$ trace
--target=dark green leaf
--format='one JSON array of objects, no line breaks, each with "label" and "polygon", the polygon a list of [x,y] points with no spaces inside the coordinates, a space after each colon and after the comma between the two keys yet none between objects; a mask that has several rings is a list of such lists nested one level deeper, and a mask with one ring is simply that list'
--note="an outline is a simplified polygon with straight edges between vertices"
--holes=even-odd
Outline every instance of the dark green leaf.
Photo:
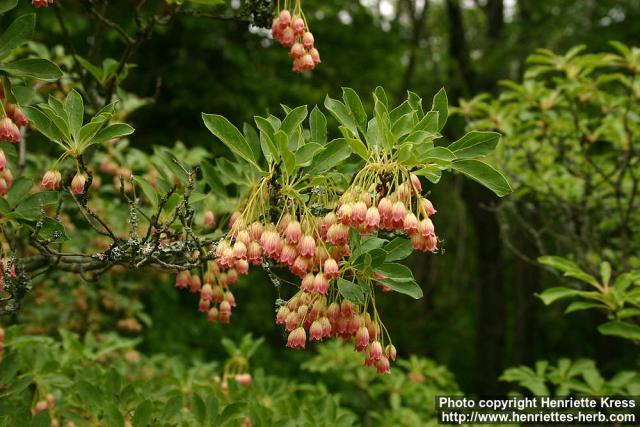
[{"label": "dark green leaf", "polygon": [[631,323],[620,321],[610,321],[598,327],[599,332],[604,335],[613,336],[635,341],[640,341],[640,326]]},{"label": "dark green leaf", "polygon": [[397,292],[410,296],[415,299],[419,299],[423,297],[423,292],[419,285],[413,280],[407,281],[400,281],[389,278],[380,278],[375,279]]},{"label": "dark green leaf", "polygon": [[317,106],[314,107],[310,115],[309,121],[311,136],[311,141],[324,145],[327,143],[327,121],[325,116]]},{"label": "dark green leaf", "polygon": [[359,285],[351,281],[346,280],[342,278],[338,278],[337,283],[340,294],[346,299],[356,304],[364,304],[364,293],[363,288]]},{"label": "dark green leaf", "polygon": [[441,131],[444,127],[446,123],[448,116],[448,101],[446,93],[443,87],[436,94],[433,99],[432,106],[432,111],[438,112],[438,124],[437,131]]},{"label": "dark green leaf", "polygon": [[347,87],[342,87],[343,95],[343,99],[352,116],[355,120],[357,125],[361,132],[365,133],[367,128],[367,116],[364,107],[360,98],[356,92],[352,89]]},{"label": "dark green leaf", "polygon": [[95,136],[91,141],[92,144],[98,144],[110,141],[110,140],[120,138],[131,134],[134,132],[134,128],[127,124],[123,123],[117,123],[108,126],[102,130],[98,132]]},{"label": "dark green leaf", "polygon": [[5,57],[15,48],[30,40],[33,34],[35,26],[35,14],[28,14],[20,17],[13,21],[0,37],[0,59]]},{"label": "dark green leaf", "polygon": [[3,14],[10,10],[11,10],[17,6],[18,0],[0,0],[0,14]]},{"label": "dark green leaf", "polygon": [[387,253],[386,261],[391,262],[400,260],[404,259],[410,255],[413,251],[410,239],[399,237],[387,243],[382,247]]},{"label": "dark green leaf", "polygon": [[295,108],[289,112],[283,121],[279,129],[289,136],[296,130],[307,117],[307,106],[303,105]]},{"label": "dark green leaf", "polygon": [[326,145],[326,149],[317,155],[309,170],[309,175],[316,175],[331,169],[341,162],[348,158],[351,154],[351,150],[346,141],[342,138],[333,141]]},{"label": "dark green leaf", "polygon": [[490,132],[470,131],[461,138],[448,146],[449,149],[455,153],[456,157],[461,158],[474,158],[486,155],[495,149],[500,138],[500,134],[495,132]]},{"label": "dark green leaf", "polygon": [[506,196],[512,192],[512,190],[506,178],[499,172],[487,164],[477,160],[466,159],[468,160],[457,160],[452,163],[452,168],[462,173],[491,190],[500,197]]},{"label": "dark green leaf", "polygon": [[45,81],[54,81],[58,79],[62,76],[62,72],[57,65],[48,60],[40,58],[31,58],[29,59],[23,59],[12,62],[8,64],[0,64],[0,70],[4,71],[16,77],[31,77]]},{"label": "dark green leaf", "polygon": [[82,126],[84,119],[84,109],[83,100],[80,94],[76,90],[72,90],[68,95],[66,101],[65,109],[67,112],[69,119],[69,129],[72,135],[77,135],[77,133]]},{"label": "dark green leaf", "polygon": [[410,269],[402,264],[394,263],[386,263],[374,270],[379,273],[385,277],[399,282],[410,281],[414,281],[413,275]]},{"label": "dark green leaf", "polygon": [[327,96],[324,103],[325,106],[332,114],[338,121],[341,125],[345,126],[354,136],[358,133],[356,122],[345,105],[341,102],[333,99]]},{"label": "dark green leaf", "polygon": [[301,146],[295,153],[296,159],[296,165],[302,167],[310,165],[312,161],[319,152],[324,151],[324,147],[318,143],[311,142]]},{"label": "dark green leaf", "polygon": [[137,406],[132,421],[133,427],[145,427],[149,425],[152,419],[152,405],[149,400],[145,400]]},{"label": "dark green leaf", "polygon": [[253,156],[251,148],[240,131],[224,117],[216,114],[204,114],[203,112],[202,117],[206,127],[235,154],[239,157],[253,164],[257,167],[256,160]]},{"label": "dark green leaf", "polygon": [[31,179],[24,177],[20,177],[16,179],[6,195],[7,202],[12,209],[14,208],[23,200],[28,196],[30,191],[33,186],[33,182]]}]

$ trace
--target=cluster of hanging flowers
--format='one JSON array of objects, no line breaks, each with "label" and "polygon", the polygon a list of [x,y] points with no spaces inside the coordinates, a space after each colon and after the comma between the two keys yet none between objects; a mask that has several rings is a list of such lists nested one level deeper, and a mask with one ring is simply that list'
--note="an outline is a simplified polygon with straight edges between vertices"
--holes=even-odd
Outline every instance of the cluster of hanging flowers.
[{"label": "cluster of hanging flowers", "polygon": [[[238,282],[239,275],[246,275],[249,271],[249,263],[261,263],[263,259],[255,257],[249,260],[246,256],[230,257],[224,262],[220,262],[221,255],[231,249],[220,243],[215,250],[217,259],[208,261],[201,272],[183,271],[177,274],[175,288],[188,289],[194,293],[199,293],[198,311],[207,313],[207,320],[211,322],[230,323],[232,310],[237,305],[230,287]],[[211,230],[216,224],[216,220],[212,211],[204,211],[203,226]],[[238,219],[237,212],[228,220],[231,228]],[[254,235],[261,232],[261,230],[254,230]]]},{"label": "cluster of hanging flowers", "polygon": [[319,52],[315,46],[314,35],[310,32],[299,1],[298,0],[290,13],[287,0],[285,6],[273,20],[272,29],[272,37],[284,46],[290,48],[289,55],[293,60],[293,65],[292,70],[295,72],[302,72],[308,70],[313,70],[317,64],[321,63]]},{"label": "cluster of hanging flowers", "polygon": [[[395,360],[396,351],[377,313],[373,292],[361,306],[345,298],[339,291],[337,283],[341,278],[354,279],[354,273],[348,262],[351,251],[349,244],[349,231],[351,227],[363,235],[385,230],[408,235],[415,250],[437,251],[437,238],[430,216],[436,212],[430,201],[421,195],[422,188],[418,177],[407,174],[389,178],[385,172],[367,165],[355,178],[352,185],[339,199],[337,206],[320,213],[312,211],[307,207],[322,201],[325,206],[330,198],[316,193],[306,205],[288,197],[275,215],[270,203],[269,179],[265,179],[248,200],[242,212],[235,212],[231,215],[228,234],[215,246],[215,260],[208,262],[202,278],[197,274],[182,272],[177,275],[176,288],[187,288],[200,293],[199,310],[207,313],[210,321],[228,322],[236,301],[228,287],[237,282],[238,275],[247,274],[250,265],[261,265],[270,269],[276,267],[285,269],[297,277],[295,294],[287,301],[282,302],[277,309],[276,322],[288,331],[287,346],[291,348],[305,348],[308,341],[321,341],[328,338],[340,338],[354,341],[355,350],[364,354],[364,364],[375,368],[380,373],[388,373],[390,361]],[[206,213],[203,222],[205,226],[214,222],[213,214]],[[383,280],[380,275],[374,280]]]},{"label": "cluster of hanging flowers", "polygon": [[2,117],[0,120],[0,141],[16,143],[20,141],[21,137],[20,127],[28,126],[28,121],[26,116],[20,107],[14,104],[7,103],[2,106]]},{"label": "cluster of hanging flowers", "polygon": [[[20,127],[28,126],[28,119],[20,107],[11,103],[7,102],[0,105],[0,141],[5,142],[18,143],[22,137]],[[4,151],[0,149],[0,196],[5,196],[13,183],[13,176],[8,166],[6,156]],[[0,99],[4,99],[4,93],[0,90]]]}]

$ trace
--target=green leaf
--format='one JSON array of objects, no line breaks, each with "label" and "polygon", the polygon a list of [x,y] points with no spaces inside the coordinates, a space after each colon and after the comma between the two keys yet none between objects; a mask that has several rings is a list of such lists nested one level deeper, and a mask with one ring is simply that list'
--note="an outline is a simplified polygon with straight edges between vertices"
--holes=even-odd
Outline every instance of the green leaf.
[{"label": "green leaf", "polygon": [[33,182],[31,179],[24,177],[20,177],[16,179],[6,195],[6,199],[11,209],[15,208],[22,200],[24,200],[28,196],[30,191],[33,186]]},{"label": "green leaf", "polygon": [[0,14],[3,14],[13,9],[17,6],[18,0],[0,0]]},{"label": "green leaf", "polygon": [[357,126],[355,121],[347,108],[343,103],[337,100],[332,99],[328,95],[325,99],[324,105],[332,114],[338,121],[342,125],[346,127],[354,136],[358,134]]},{"label": "green leaf", "polygon": [[236,155],[259,168],[254,158],[251,148],[240,131],[224,117],[216,114],[204,114],[203,112],[202,117],[207,128],[213,134],[219,139]]},{"label": "green leaf", "polygon": [[386,261],[391,262],[400,260],[404,259],[410,255],[413,251],[412,245],[410,240],[402,237],[398,237],[393,240],[385,244],[382,248],[387,252]]},{"label": "green leaf", "polygon": [[408,282],[414,280],[413,275],[410,269],[402,264],[394,263],[386,263],[376,269],[375,271],[385,277],[399,282]]},{"label": "green leaf", "polygon": [[177,395],[172,397],[164,404],[164,408],[161,415],[160,420],[169,420],[174,419],[175,415],[180,413],[183,403],[182,395]]},{"label": "green leaf", "polygon": [[288,144],[288,138],[286,133],[280,130],[278,130],[275,135],[276,144],[282,157],[283,162],[288,176],[292,176],[295,170],[296,162],[296,157],[294,153],[289,149]]},{"label": "green leaf", "polygon": [[5,57],[15,48],[30,40],[33,34],[35,26],[35,14],[28,14],[20,17],[13,21],[0,37],[0,59]]},{"label": "green leaf", "polygon": [[419,176],[423,176],[431,182],[437,184],[440,180],[442,175],[442,171],[437,167],[432,166],[428,166],[417,170],[412,173]]},{"label": "green leaf", "polygon": [[572,297],[581,295],[583,292],[578,290],[564,287],[554,287],[545,290],[541,293],[535,295],[542,300],[545,305],[549,305],[554,302],[558,300]]},{"label": "green leaf", "polygon": [[105,128],[97,133],[90,142],[92,144],[90,145],[103,143],[115,139],[132,134],[134,132],[134,128],[127,124],[123,123],[116,123],[111,125],[110,125]]},{"label": "green leaf", "polygon": [[446,93],[443,87],[436,94],[433,99],[432,106],[432,111],[438,112],[438,123],[437,132],[441,131],[444,127],[446,123],[448,116],[448,101]]},{"label": "green leaf", "polygon": [[341,295],[346,299],[354,303],[359,305],[364,304],[364,293],[363,288],[359,285],[351,281],[346,280],[342,278],[337,279],[338,290]]},{"label": "green leaf", "polygon": [[325,150],[325,147],[324,147],[318,143],[311,142],[301,146],[295,153],[296,159],[296,166],[302,167],[309,166],[316,155],[320,152]]},{"label": "green leaf", "polygon": [[419,299],[423,297],[423,292],[421,288],[414,280],[408,281],[399,281],[388,278],[378,278],[377,281],[387,286],[396,292],[404,294],[410,296],[415,299]]},{"label": "green leaf", "polygon": [[205,403],[207,413],[208,425],[212,426],[219,413],[219,404],[218,400],[215,395],[211,394],[207,396]]},{"label": "green leaf", "polygon": [[0,64],[0,70],[6,72],[15,77],[31,77],[45,81],[54,81],[62,77],[62,72],[57,65],[48,60],[40,58],[32,58],[28,59],[23,59],[12,62],[8,64]]},{"label": "green leaf", "polygon": [[49,412],[49,411],[44,410],[46,411],[41,411],[35,415],[33,417],[30,424],[30,427],[50,427],[51,423]]},{"label": "green leaf", "polygon": [[351,150],[346,141],[342,138],[333,141],[326,145],[324,151],[317,155],[308,173],[310,175],[316,175],[331,169],[341,162],[348,158],[351,154]]},{"label": "green leaf", "polygon": [[92,64],[84,58],[76,54],[76,58],[81,65],[102,85],[104,84],[103,80],[104,80],[103,70],[99,67]]},{"label": "green leaf", "polygon": [[582,311],[582,310],[595,308],[598,309],[606,309],[606,306],[598,303],[585,301],[576,301],[568,305],[564,313],[567,314],[578,311]]},{"label": "green leaf", "polygon": [[461,138],[448,146],[451,151],[455,153],[456,157],[461,158],[474,158],[486,155],[494,150],[500,138],[500,133],[492,132],[470,131]]},{"label": "green leaf", "polygon": [[563,272],[565,276],[571,277],[592,285],[598,289],[600,285],[596,278],[583,271],[576,263],[561,257],[555,256],[543,256],[538,258],[538,262]]},{"label": "green leaf", "polygon": [[226,423],[232,420],[246,416],[245,411],[246,403],[241,401],[232,403],[224,407],[221,414],[217,417],[213,425],[218,426],[222,426]]},{"label": "green leaf", "polygon": [[369,152],[367,148],[363,142],[359,139],[350,138],[346,138],[347,142],[351,148],[352,151],[366,161],[369,157]]},{"label": "green leaf", "polygon": [[152,419],[152,405],[149,400],[145,400],[136,407],[134,416],[132,420],[133,427],[145,427],[149,425]]},{"label": "green leaf", "polygon": [[352,117],[355,119],[357,126],[361,132],[365,133],[367,128],[367,116],[364,107],[360,98],[356,92],[352,89],[347,87],[342,87],[343,95],[343,99],[350,112]]},{"label": "green leaf", "polygon": [[379,86],[375,88],[374,93],[374,97],[379,101],[388,109],[389,105],[389,103],[388,98],[384,89],[380,86]]},{"label": "green leaf", "polygon": [[438,125],[439,115],[439,111],[429,111],[418,123],[414,128],[414,130],[420,130],[432,133],[437,133],[439,130]]},{"label": "green leaf", "polygon": [[320,109],[315,105],[310,115],[309,121],[311,136],[311,141],[324,145],[327,143],[327,121],[325,116]]},{"label": "green leaf", "polygon": [[158,199],[157,190],[152,187],[145,179],[135,176],[134,177],[134,181],[140,188],[146,197],[155,209],[158,205]]},{"label": "green leaf", "polygon": [[260,160],[262,151],[258,134],[252,126],[245,122],[243,125],[243,132],[245,139],[248,143],[253,153],[253,157],[258,163]]},{"label": "green leaf", "polygon": [[89,406],[95,408],[100,408],[103,404],[103,395],[98,388],[94,385],[84,380],[79,380],[77,384],[78,394],[81,400]]},{"label": "green leaf", "polygon": [[197,422],[201,425],[204,423],[206,416],[206,407],[204,402],[201,397],[196,394],[194,394],[192,398],[192,412]]},{"label": "green leaf", "polygon": [[497,196],[502,197],[510,194],[512,190],[507,180],[502,174],[486,163],[477,160],[468,159],[464,160],[457,160],[452,163],[452,168],[464,174],[494,192]]},{"label": "green leaf", "polygon": [[83,100],[80,94],[74,89],[68,95],[66,101],[65,109],[67,112],[69,119],[69,129],[72,135],[76,136],[78,132],[82,126],[84,119],[84,109]]},{"label": "green leaf", "polygon": [[635,341],[640,341],[640,326],[626,322],[614,320],[601,325],[598,328],[599,332],[604,335],[613,336]]},{"label": "green leaf", "polygon": [[611,265],[607,262],[602,262],[601,265],[600,272],[602,280],[602,282],[604,286],[608,286],[610,281],[611,275]]},{"label": "green leaf", "polygon": [[303,105],[295,108],[289,112],[283,121],[279,129],[284,132],[289,136],[296,130],[307,117],[307,106]]}]

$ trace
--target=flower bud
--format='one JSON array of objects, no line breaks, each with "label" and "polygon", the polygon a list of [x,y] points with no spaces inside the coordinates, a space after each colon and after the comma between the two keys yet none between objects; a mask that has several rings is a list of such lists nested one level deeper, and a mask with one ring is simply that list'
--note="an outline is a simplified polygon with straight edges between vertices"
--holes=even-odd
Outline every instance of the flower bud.
[{"label": "flower bud", "polygon": [[285,304],[278,309],[276,316],[276,324],[280,325],[284,325],[286,321],[287,317],[290,313],[289,309]]},{"label": "flower bud", "polygon": [[375,341],[371,343],[369,350],[369,354],[371,358],[375,361],[376,361],[380,360],[383,356],[383,352],[381,344],[379,341]]},{"label": "flower bud", "polygon": [[385,347],[385,355],[389,360],[394,361],[395,361],[397,354],[397,352],[395,346],[391,344],[390,344]]},{"label": "flower bud", "polygon": [[86,179],[85,175],[81,173],[77,173],[74,177],[71,183],[71,192],[78,195],[83,194],[86,181]]},{"label": "flower bud", "polygon": [[375,362],[375,366],[379,374],[385,374],[389,373],[390,369],[390,365],[388,357],[382,356]]},{"label": "flower bud", "polygon": [[331,258],[329,258],[324,262],[323,269],[325,274],[329,277],[338,277],[339,275],[339,267],[335,259]]},{"label": "flower bud", "polygon": [[314,47],[314,37],[312,33],[310,32],[305,32],[303,36],[303,44],[306,49],[310,49]]},{"label": "flower bud", "polygon": [[236,241],[233,247],[233,257],[238,260],[245,259],[246,259],[247,252],[247,248],[245,244],[244,243],[240,241]]},{"label": "flower bud", "polygon": [[365,351],[369,344],[369,330],[364,326],[360,326],[356,333],[355,343],[355,347],[356,351],[360,352]]},{"label": "flower bud", "polygon": [[289,56],[294,59],[301,58],[306,52],[304,47],[301,43],[295,42],[292,46],[289,52]]},{"label": "flower bud", "polygon": [[207,314],[207,320],[210,322],[214,322],[218,321],[219,316],[219,312],[217,307],[211,307]]},{"label": "flower bud", "polygon": [[0,149],[0,172],[5,170],[7,164],[7,160],[4,151]]},{"label": "flower bud", "polygon": [[244,275],[248,274],[249,270],[249,262],[245,259],[240,259],[235,261],[234,266],[237,273],[238,274]]},{"label": "flower bud", "polygon": [[5,141],[12,142],[16,143],[20,141],[21,137],[20,131],[16,125],[9,117],[5,117],[0,120],[0,141]]},{"label": "flower bud", "polygon": [[296,36],[302,35],[304,33],[305,27],[304,21],[301,17],[297,16],[292,20],[291,26]]},{"label": "flower bud", "polygon": [[236,374],[234,378],[237,383],[247,386],[251,384],[252,382],[252,378],[251,374],[247,373],[243,373],[245,374]]},{"label": "flower bud", "polygon": [[315,292],[322,295],[326,295],[328,291],[329,286],[329,282],[326,276],[322,273],[317,273],[314,279],[313,285]]},{"label": "flower bud", "polygon": [[403,223],[403,229],[408,233],[410,233],[416,231],[418,227],[418,221],[416,215],[411,212],[407,212],[407,213],[404,218]]},{"label": "flower bud", "polygon": [[322,340],[324,336],[324,332],[322,324],[322,322],[318,320],[315,320],[311,325],[309,330],[310,334],[310,340],[314,340],[318,341]]},{"label": "flower bud", "polygon": [[289,11],[285,9],[280,12],[279,17],[279,24],[282,29],[290,25],[291,21],[291,15]]},{"label": "flower bud", "polygon": [[287,47],[291,47],[294,44],[295,40],[295,35],[293,30],[291,27],[287,27],[283,29],[282,34],[280,41],[283,45]]},{"label": "flower bud", "polygon": [[288,338],[287,347],[294,348],[299,348],[304,349],[306,344],[306,333],[303,327],[298,327],[289,334]]},{"label": "flower bud", "polygon": [[329,227],[327,232],[327,236],[326,240],[330,243],[336,245],[345,245],[348,241],[348,227],[343,224],[334,224]]},{"label": "flower bud", "polygon": [[50,170],[45,173],[41,182],[42,187],[48,190],[53,190],[57,188],[62,178],[60,172],[56,170]]},{"label": "flower bud", "polygon": [[322,62],[321,61],[320,55],[318,50],[314,47],[309,50],[309,53],[315,65],[316,63],[316,65]]},{"label": "flower bud", "polygon": [[309,258],[314,256],[316,252],[316,243],[313,237],[309,235],[304,235],[300,240],[298,246],[298,251],[301,257],[306,257],[310,257]]},{"label": "flower bud", "polygon": [[191,292],[199,292],[202,286],[201,280],[199,275],[195,274],[190,277],[190,284],[189,282]]},{"label": "flower bud", "polygon": [[414,173],[410,174],[411,183],[412,183],[414,189],[419,193],[423,192],[422,191],[422,185],[419,179]]},{"label": "flower bud", "polygon": [[205,212],[203,219],[203,224],[207,227],[211,228],[215,227],[216,222],[214,213],[210,210],[209,210]]},{"label": "flower bud", "polygon": [[24,126],[28,125],[28,120],[26,116],[20,107],[14,104],[6,104],[5,109],[7,116],[13,120],[17,126]]},{"label": "flower bud", "polygon": [[300,224],[297,220],[293,220],[289,222],[286,228],[285,235],[285,239],[287,243],[295,245],[299,242],[302,233]]},{"label": "flower bud", "polygon": [[307,273],[304,277],[302,281],[299,289],[305,292],[312,292],[314,289],[314,280],[315,276],[311,273]]}]

